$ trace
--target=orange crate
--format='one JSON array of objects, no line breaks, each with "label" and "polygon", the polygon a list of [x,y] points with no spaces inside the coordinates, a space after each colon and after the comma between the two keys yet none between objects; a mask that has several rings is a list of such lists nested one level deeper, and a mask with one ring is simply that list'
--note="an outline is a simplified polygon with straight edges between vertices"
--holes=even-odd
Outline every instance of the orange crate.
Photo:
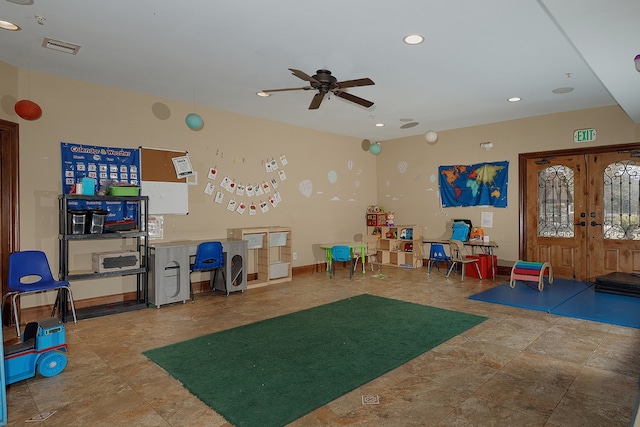
[{"label": "orange crate", "polygon": [[[481,255],[467,256],[469,258],[479,259],[478,264],[479,269],[483,279],[492,278],[493,276],[491,270],[492,263],[490,255],[486,254],[479,254]],[[472,264],[467,264],[466,267],[465,274],[470,277],[479,278],[475,266]],[[497,256],[493,255],[494,260],[493,264],[494,268],[494,274],[497,274]]]}]

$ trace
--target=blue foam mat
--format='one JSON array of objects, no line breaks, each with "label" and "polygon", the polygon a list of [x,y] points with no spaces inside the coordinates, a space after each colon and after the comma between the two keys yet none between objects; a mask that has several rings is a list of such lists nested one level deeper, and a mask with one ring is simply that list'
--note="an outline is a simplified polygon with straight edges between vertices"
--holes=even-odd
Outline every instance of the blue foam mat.
[{"label": "blue foam mat", "polygon": [[552,310],[552,313],[565,316],[636,328],[640,328],[640,298],[632,296],[628,296],[604,293],[595,291],[594,285],[582,292],[576,295],[564,303]]},{"label": "blue foam mat", "polygon": [[517,281],[515,286],[512,290],[508,283],[492,288],[469,297],[471,299],[529,309],[548,312],[568,300],[572,297],[588,288],[592,284],[579,281],[555,278],[553,284],[549,284],[545,277],[545,284],[542,292],[538,291],[536,284],[521,281]]},{"label": "blue foam mat", "polygon": [[471,296],[469,299],[547,312],[558,315],[594,321],[628,327],[640,328],[640,297],[627,296],[596,292],[592,283],[556,278],[551,286],[545,281],[544,290],[540,293],[534,285],[519,281],[513,290],[507,283]]}]

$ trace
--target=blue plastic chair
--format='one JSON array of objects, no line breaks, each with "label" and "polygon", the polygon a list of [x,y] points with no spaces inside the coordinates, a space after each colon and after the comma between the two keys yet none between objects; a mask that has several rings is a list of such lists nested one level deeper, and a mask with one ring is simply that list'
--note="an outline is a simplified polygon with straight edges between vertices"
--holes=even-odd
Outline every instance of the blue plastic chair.
[{"label": "blue plastic chair", "polygon": [[190,282],[190,290],[192,303],[195,301],[191,280],[191,273],[196,272],[202,272],[211,271],[215,272],[211,275],[210,284],[211,288],[213,291],[218,271],[221,271],[224,283],[225,292],[227,292],[226,280],[224,270],[224,255],[222,243],[217,241],[212,241],[210,242],[203,242],[199,244],[195,256],[194,263],[190,265],[190,274],[189,278]]},{"label": "blue plastic chair", "polygon": [[8,292],[3,297],[3,307],[6,299],[10,297],[16,326],[17,336],[20,337],[19,314],[18,316],[17,301],[18,297],[25,294],[44,292],[53,290],[57,290],[58,292],[52,311],[51,317],[55,316],[56,308],[61,312],[62,306],[62,301],[60,295],[60,290],[66,290],[73,315],[74,323],[77,323],[76,314],[70,285],[68,281],[59,281],[54,279],[48,260],[44,252],[35,250],[28,250],[11,253],[8,260],[9,264],[8,273]]},{"label": "blue plastic chair", "polygon": [[429,259],[428,270],[428,274],[431,274],[434,263],[438,270],[440,274],[439,265],[440,262],[447,262],[447,267],[446,271],[448,271],[451,265],[452,261],[451,257],[446,254],[443,244],[435,244],[431,244]]},{"label": "blue plastic chair", "polygon": [[354,259],[352,255],[351,248],[345,245],[338,245],[332,247],[331,253],[332,257],[330,272],[330,278],[332,278],[335,273],[335,262],[349,262],[349,268],[350,278],[352,278],[354,267]]}]

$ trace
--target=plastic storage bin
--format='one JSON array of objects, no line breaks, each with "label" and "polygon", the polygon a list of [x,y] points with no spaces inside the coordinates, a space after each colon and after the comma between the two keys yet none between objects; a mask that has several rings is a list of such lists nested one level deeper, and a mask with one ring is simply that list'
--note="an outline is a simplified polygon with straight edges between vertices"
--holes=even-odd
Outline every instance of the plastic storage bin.
[{"label": "plastic storage bin", "polygon": [[88,210],[68,210],[68,220],[67,224],[68,228],[67,233],[72,235],[85,234],[85,230],[87,222]]},{"label": "plastic storage bin", "polygon": [[89,213],[90,220],[87,221],[87,230],[89,234],[102,234],[104,230],[105,219],[109,215],[109,211],[102,209],[92,209]]},{"label": "plastic storage bin", "polygon": [[284,246],[286,245],[288,232],[273,232],[269,234],[270,241],[270,245],[271,247],[276,246]]},{"label": "plastic storage bin", "polygon": [[264,237],[266,233],[255,233],[251,234],[245,234],[242,239],[247,241],[247,248],[250,249],[256,249],[261,248],[263,247],[263,243]]},{"label": "plastic storage bin", "polygon": [[113,186],[109,188],[109,194],[113,196],[139,196],[140,187],[134,186]]},{"label": "plastic storage bin", "polygon": [[269,275],[270,279],[275,279],[280,278],[287,277],[289,273],[289,262],[280,261],[276,262],[270,263],[269,270]]}]

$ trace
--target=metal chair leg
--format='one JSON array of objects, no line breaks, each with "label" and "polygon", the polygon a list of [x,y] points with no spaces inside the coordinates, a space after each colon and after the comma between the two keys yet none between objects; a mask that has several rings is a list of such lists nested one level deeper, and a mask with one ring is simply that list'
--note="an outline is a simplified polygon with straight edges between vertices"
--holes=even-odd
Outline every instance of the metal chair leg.
[{"label": "metal chair leg", "polygon": [[16,326],[17,337],[21,337],[21,333],[19,323],[19,317],[17,307],[16,298],[17,298],[19,294],[13,294],[12,297],[12,301],[14,317],[15,322]]}]

